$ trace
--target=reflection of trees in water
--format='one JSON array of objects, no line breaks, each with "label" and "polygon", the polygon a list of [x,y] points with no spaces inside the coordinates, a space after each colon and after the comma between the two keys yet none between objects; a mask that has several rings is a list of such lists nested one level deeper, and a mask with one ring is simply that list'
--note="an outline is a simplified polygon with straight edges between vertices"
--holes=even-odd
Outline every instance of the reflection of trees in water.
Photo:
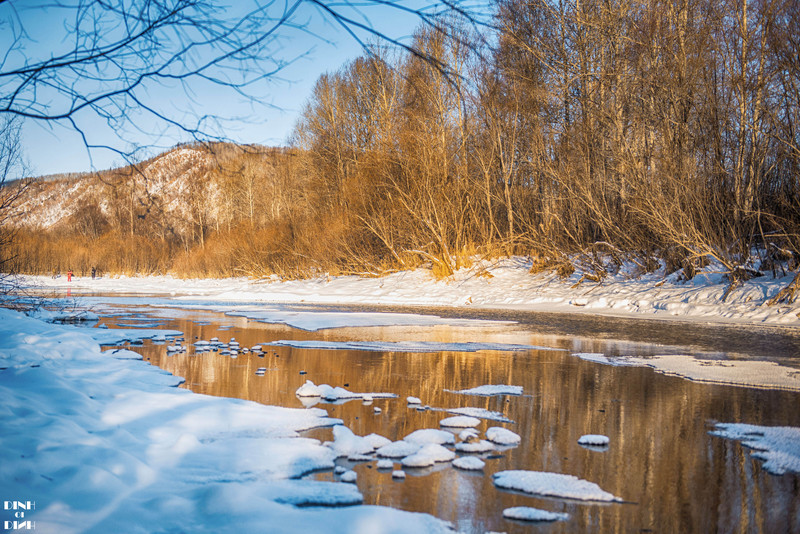
[{"label": "reflection of trees in water", "polygon": [[[798,530],[797,475],[771,476],[736,442],[708,436],[709,421],[721,421],[800,426],[796,393],[699,384],[658,374],[651,369],[595,365],[563,352],[548,351],[410,354],[296,349],[276,346],[263,358],[241,354],[235,359],[215,354],[162,357],[163,347],[145,347],[145,352],[164,368],[186,378],[186,385],[201,393],[240,397],[267,404],[301,407],[293,392],[307,379],[360,392],[393,392],[401,398],[372,403],[384,409],[380,416],[357,400],[340,405],[318,404],[333,417],[341,418],[358,435],[377,433],[396,440],[419,428],[437,428],[445,413],[408,409],[405,396],[419,396],[425,404],[438,407],[472,406],[502,412],[518,423],[507,426],[524,437],[519,447],[502,452],[504,459],[488,460],[484,475],[468,474],[447,468],[397,484],[375,470],[359,466],[359,487],[368,502],[424,511],[449,520],[472,516],[474,528],[513,531],[521,526],[500,519],[503,507],[523,505],[571,513],[572,520],[547,527],[555,533],[578,530],[627,532],[647,528],[662,532],[762,530],[787,531]],[[499,491],[492,486],[490,473],[503,469],[541,470],[572,474],[599,484],[603,489],[634,503],[603,506],[542,499]],[[184,330],[187,343],[218,335],[223,341],[234,335],[244,347],[276,339],[333,339],[343,334],[335,331],[308,332],[262,326],[220,333],[214,326],[182,321],[172,327]],[[508,384],[524,386],[523,397],[476,397],[445,392],[484,384]],[[587,450],[576,443],[586,433],[606,434],[612,440],[606,453]],[[454,341],[444,328],[434,335],[441,341]],[[313,437],[330,440],[329,431],[319,430]],[[256,377],[257,367],[278,368]],[[498,423],[484,422],[478,427],[481,431]],[[528,342],[548,345],[532,336]]]}]

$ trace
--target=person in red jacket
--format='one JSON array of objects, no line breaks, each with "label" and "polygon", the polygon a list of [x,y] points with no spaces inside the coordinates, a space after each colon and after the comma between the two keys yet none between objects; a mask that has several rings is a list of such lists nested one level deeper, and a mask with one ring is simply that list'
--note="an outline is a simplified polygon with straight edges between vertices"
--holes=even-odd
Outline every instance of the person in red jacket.
[{"label": "person in red jacket", "polygon": [[67,271],[67,281],[70,282],[71,282],[73,273],[71,269]]}]

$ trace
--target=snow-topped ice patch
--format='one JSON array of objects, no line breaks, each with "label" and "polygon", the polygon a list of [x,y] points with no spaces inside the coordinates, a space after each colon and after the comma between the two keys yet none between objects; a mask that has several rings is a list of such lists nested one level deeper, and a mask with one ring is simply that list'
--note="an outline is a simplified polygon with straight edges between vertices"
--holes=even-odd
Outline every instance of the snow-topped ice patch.
[{"label": "snow-topped ice patch", "polygon": [[590,446],[594,446],[599,447],[608,446],[610,439],[604,435],[588,434],[582,436],[577,440],[580,445]]},{"label": "snow-topped ice patch", "polygon": [[415,453],[402,459],[401,463],[405,467],[427,467],[436,463],[449,462],[455,458],[455,453],[439,444],[429,443],[421,448]]},{"label": "snow-topped ice patch", "polygon": [[464,407],[460,408],[446,408],[441,410],[443,411],[459,415],[464,415],[476,418],[490,420],[505,423],[514,423],[514,421],[508,418],[502,413],[474,407]]},{"label": "snow-topped ice patch", "polygon": [[444,427],[461,428],[465,428],[474,427],[481,423],[481,420],[474,417],[466,416],[453,416],[441,420],[439,425]]},{"label": "snow-topped ice patch", "polygon": [[461,442],[455,445],[456,451],[470,453],[482,453],[491,451],[495,450],[495,445],[489,441],[483,440],[479,440],[477,441]]},{"label": "snow-topped ice patch", "polygon": [[552,512],[530,507],[511,507],[513,508],[508,508],[503,511],[503,517],[510,519],[535,522],[540,521],[545,521],[549,522],[554,521],[561,521],[569,519],[569,514]]},{"label": "snow-topped ice patch", "polygon": [[486,439],[494,443],[503,446],[509,446],[518,445],[521,441],[521,437],[517,434],[509,430],[502,427],[492,427],[486,430]]},{"label": "snow-topped ice patch", "polygon": [[650,357],[620,356],[611,357],[595,353],[575,353],[580,358],[597,363],[618,366],[636,366],[653,368],[656,372],[672,376],[676,376],[698,382],[768,389],[779,389],[800,391],[800,369],[781,365],[775,362],[747,360],[719,359],[703,359],[688,355],[679,354],[659,355]]},{"label": "snow-topped ice patch", "polygon": [[496,472],[493,476],[493,482],[499,488],[519,491],[535,495],[589,501],[614,502],[622,502],[619,498],[610,493],[603,490],[596,484],[571,475],[555,473],[518,470]]},{"label": "snow-topped ice patch", "polygon": [[319,397],[324,400],[329,401],[345,400],[349,399],[380,398],[397,398],[397,394],[387,393],[355,393],[341,387],[333,387],[327,384],[317,385],[308,379],[305,383],[296,390],[296,396],[301,397]]},{"label": "snow-topped ice patch", "polygon": [[408,442],[404,440],[400,440],[381,447],[375,452],[379,457],[386,458],[403,458],[411,455],[417,452],[422,446],[422,444]]},{"label": "snow-topped ice patch", "polygon": [[477,387],[455,391],[451,390],[446,390],[446,391],[465,395],[484,396],[494,396],[505,395],[518,396],[523,394],[523,386],[501,385],[483,385]]},{"label": "snow-topped ice patch", "polygon": [[453,460],[452,465],[458,469],[467,470],[471,470],[478,471],[483,469],[486,463],[476,457],[472,456],[463,456],[465,457],[460,457]]},{"label": "snow-topped ice patch", "polygon": [[752,456],[764,461],[763,468],[774,475],[781,475],[787,472],[793,472],[800,473],[800,427],[771,427],[737,423],[721,423],[716,425],[716,429],[710,433],[715,436],[741,441],[744,446],[754,449]]},{"label": "snow-topped ice patch", "polygon": [[[322,350],[351,350],[375,352],[395,352],[418,353],[498,351],[558,350],[562,349],[529,345],[498,343],[487,343],[469,342],[455,343],[416,341],[401,341],[393,342],[371,341],[343,341],[299,340],[278,340],[265,344],[273,346],[288,346],[296,348]],[[521,394],[521,388],[519,393],[490,393],[490,395],[509,394]]]},{"label": "snow-topped ice patch", "polygon": [[418,429],[405,437],[404,440],[409,443],[422,444],[453,444],[455,441],[455,436],[451,433],[443,430],[435,429]]}]

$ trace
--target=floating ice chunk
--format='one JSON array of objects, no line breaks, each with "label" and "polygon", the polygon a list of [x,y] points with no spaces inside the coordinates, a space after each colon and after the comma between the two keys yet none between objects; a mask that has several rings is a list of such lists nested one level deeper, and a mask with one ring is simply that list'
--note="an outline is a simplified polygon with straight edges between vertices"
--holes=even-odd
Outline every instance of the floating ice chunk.
[{"label": "floating ice chunk", "polygon": [[113,349],[103,352],[103,354],[111,356],[116,359],[125,360],[141,360],[143,359],[142,355],[133,351],[125,349]]},{"label": "floating ice chunk", "polygon": [[766,471],[776,475],[781,475],[791,471],[800,473],[800,427],[772,427],[735,423],[718,423],[714,431],[710,432],[711,435],[729,439],[740,440],[744,446],[755,449],[752,456],[765,462],[763,466]]},{"label": "floating ice chunk", "polygon": [[370,442],[363,437],[355,435],[350,429],[342,425],[337,425],[333,427],[334,441],[326,443],[334,452],[339,457],[348,457],[364,455],[372,453],[374,449]]},{"label": "floating ice chunk", "polygon": [[338,475],[340,475],[346,472],[347,470],[345,467],[338,465],[334,468],[334,473]]},{"label": "floating ice chunk", "polygon": [[401,440],[389,444],[379,448],[376,453],[379,457],[390,458],[402,458],[416,453],[422,446],[422,444],[412,443],[407,441]]},{"label": "floating ice chunk", "polygon": [[357,474],[355,471],[349,470],[342,474],[340,478],[341,482],[350,483],[351,483],[355,484],[357,480]]},{"label": "floating ice chunk", "polygon": [[453,461],[453,466],[460,469],[465,470],[481,470],[485,467],[485,462],[473,456],[466,456],[464,457],[460,457],[454,460]]},{"label": "floating ice chunk", "polygon": [[579,438],[577,442],[581,445],[592,446],[607,446],[609,443],[609,437],[602,435],[598,435],[590,434],[588,435],[584,435]]},{"label": "floating ice chunk", "polygon": [[310,380],[306,380],[305,384],[296,390],[297,397],[319,397],[327,401],[333,401],[368,397],[373,398],[396,398],[397,395],[389,393],[357,393],[351,392],[346,389],[339,387],[335,387],[325,384],[317,386]]},{"label": "floating ice chunk", "polygon": [[486,430],[486,438],[490,441],[499,445],[509,446],[512,445],[518,445],[521,441],[521,437],[517,434],[509,430],[502,427],[492,427]]},{"label": "floating ice chunk", "polygon": [[376,407],[373,408],[373,412],[376,414],[380,414],[382,411],[382,409],[381,408],[376,406]]},{"label": "floating ice chunk", "polygon": [[492,351],[507,351],[511,352],[537,350],[560,351],[565,349],[537,346],[500,343],[487,343],[473,342],[453,343],[418,341],[383,342],[377,341],[360,341],[356,342],[348,341],[296,340],[278,340],[267,344],[274,346],[288,346],[307,349],[330,350],[351,350],[385,352],[429,353],[442,352],[474,352],[491,350]]},{"label": "floating ice chunk", "polygon": [[421,404],[421,400],[419,398],[412,396],[408,396],[406,400],[409,405],[417,405]]},{"label": "floating ice chunk", "polygon": [[461,442],[455,445],[455,449],[460,452],[475,453],[481,453],[490,451],[495,450],[495,445],[489,441],[483,440],[467,442]]},{"label": "floating ice chunk", "polygon": [[373,397],[371,395],[367,394],[366,394],[362,396],[362,401],[363,399],[364,403],[370,403],[373,401]]},{"label": "floating ice chunk", "polygon": [[434,444],[455,444],[455,438],[453,434],[449,432],[437,429],[420,429],[411,433],[404,438],[404,441],[421,445],[433,443]]},{"label": "floating ice chunk", "polygon": [[[459,433],[459,439],[462,441],[470,441],[479,437],[479,433],[476,429],[472,428],[467,428]],[[488,430],[487,433],[488,436]]]},{"label": "floating ice chunk", "polygon": [[552,512],[530,507],[515,507],[511,508],[508,508],[503,511],[503,518],[527,521],[561,521],[569,519],[569,514]]},{"label": "floating ice chunk", "polygon": [[440,421],[440,425],[446,427],[464,428],[477,426],[481,422],[480,419],[468,416],[452,416],[444,419]]},{"label": "floating ice chunk", "polygon": [[373,433],[366,436],[364,436],[364,440],[368,443],[374,448],[372,449],[378,449],[393,442],[389,439],[374,433]]},{"label": "floating ice chunk", "polygon": [[406,475],[404,471],[400,470],[396,470],[392,472],[392,478],[399,479],[405,479]]},{"label": "floating ice chunk", "polygon": [[499,412],[490,411],[482,408],[466,407],[461,408],[445,409],[446,412],[461,415],[465,415],[482,419],[492,420],[494,421],[506,423],[514,423],[514,421],[509,419]]},{"label": "floating ice chunk", "polygon": [[493,476],[493,482],[499,488],[515,490],[531,494],[552,497],[592,501],[613,502],[622,502],[619,498],[603,490],[596,484],[570,475],[555,473],[518,470],[496,472]]},{"label": "floating ice chunk", "polygon": [[349,484],[341,484],[334,482],[307,480],[287,480],[274,482],[259,496],[266,496],[278,503],[304,507],[313,506],[351,506],[363,503],[363,497],[356,486]]},{"label": "floating ice chunk", "polygon": [[451,390],[445,390],[454,393],[467,395],[482,396],[512,395],[517,396],[522,395],[523,390],[523,386],[503,385],[483,385],[477,387],[455,391]]},{"label": "floating ice chunk", "polygon": [[394,465],[394,462],[390,460],[386,459],[382,459],[378,461],[376,465],[377,469],[382,470],[388,470],[393,469]]},{"label": "floating ice chunk", "polygon": [[423,446],[420,450],[413,454],[402,459],[401,464],[406,467],[427,467],[436,463],[447,462],[452,460],[456,457],[454,452],[438,444],[432,443]]}]

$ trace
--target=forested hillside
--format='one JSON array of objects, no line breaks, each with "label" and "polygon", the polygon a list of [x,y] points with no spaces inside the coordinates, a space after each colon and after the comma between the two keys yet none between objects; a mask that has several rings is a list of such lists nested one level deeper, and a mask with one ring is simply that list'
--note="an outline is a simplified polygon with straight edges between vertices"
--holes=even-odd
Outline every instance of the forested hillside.
[{"label": "forested hillside", "polygon": [[540,266],[568,273],[576,266],[598,279],[625,259],[634,260],[646,272],[665,262],[667,270],[684,269],[688,276],[707,261],[717,261],[739,281],[778,264],[794,266],[800,246],[800,6],[792,0],[726,1],[567,2],[502,0],[491,30],[451,19],[417,30],[411,54],[376,49],[319,79],[286,150],[220,145],[186,147],[151,162],[97,176],[37,185],[28,193],[38,199],[57,184],[64,199],[70,183],[95,183],[89,195],[83,185],[69,203],[71,215],[47,223],[37,199],[26,207],[28,221],[16,235],[13,264],[18,271],[44,273],[66,268],[145,273],[171,271],[181,275],[279,274],[298,277],[319,272],[381,273],[427,262],[442,276],[474,257],[521,253],[538,257]]}]

